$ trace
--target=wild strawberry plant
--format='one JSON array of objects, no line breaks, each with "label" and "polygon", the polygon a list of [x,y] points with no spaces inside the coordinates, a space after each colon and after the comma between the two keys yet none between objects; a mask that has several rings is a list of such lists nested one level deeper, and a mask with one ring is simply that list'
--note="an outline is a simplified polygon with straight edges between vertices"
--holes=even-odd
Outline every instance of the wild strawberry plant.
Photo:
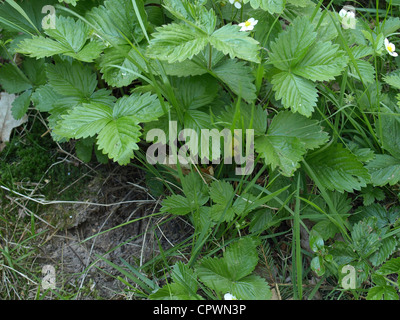
[{"label": "wild strawberry plant", "polygon": [[[59,142],[75,139],[77,153],[84,161],[90,161],[93,150],[101,163],[110,159],[120,165],[127,165],[136,159],[143,160],[146,149],[146,134],[155,128],[162,129],[169,138],[170,122],[177,122],[177,129],[191,129],[201,137],[202,130],[253,129],[256,169],[251,177],[241,178],[234,177],[231,166],[220,163],[214,166],[214,182],[207,181],[198,174],[204,165],[193,166],[189,176],[179,175],[183,193],[167,195],[160,211],[166,214],[187,216],[195,227],[195,241],[189,265],[176,264],[172,273],[172,282],[149,297],[197,298],[198,280],[220,297],[227,291],[241,298],[268,298],[269,294],[266,284],[253,273],[257,258],[253,253],[248,265],[241,268],[235,264],[248,258],[240,245],[228,248],[222,258],[200,258],[202,249],[212,237],[258,235],[277,229],[284,220],[292,220],[294,289],[298,298],[302,298],[303,264],[305,260],[299,243],[301,227],[311,233],[311,247],[315,254],[310,266],[320,276],[328,272],[339,280],[339,265],[352,264],[363,272],[357,279],[359,288],[372,282],[377,285],[368,292],[368,298],[397,298],[398,284],[386,277],[397,260],[389,260],[399,247],[397,206],[400,175],[400,123],[398,118],[400,102],[400,78],[395,42],[400,23],[395,5],[391,0],[373,10],[339,10],[330,3],[307,0],[161,0],[59,0],[16,1],[6,0],[0,4],[1,52],[0,83],[4,91],[18,96],[13,103],[12,114],[16,120],[31,112],[40,112],[46,116],[52,138]],[[377,202],[391,199],[386,208]],[[217,152],[222,158],[226,150],[222,147]],[[168,138],[164,143],[170,146],[176,142]],[[305,220],[313,222],[312,229],[305,224]],[[363,206],[357,205],[357,199],[363,199]]]}]

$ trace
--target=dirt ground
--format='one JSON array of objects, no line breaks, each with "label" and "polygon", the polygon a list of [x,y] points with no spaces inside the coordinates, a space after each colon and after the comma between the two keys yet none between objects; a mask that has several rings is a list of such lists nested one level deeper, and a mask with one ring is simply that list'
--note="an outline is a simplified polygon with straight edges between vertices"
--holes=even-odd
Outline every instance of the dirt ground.
[{"label": "dirt ground", "polygon": [[[170,248],[184,239],[193,231],[191,226],[184,220],[180,218],[175,218],[169,221],[168,217],[164,215],[148,217],[158,212],[160,201],[151,196],[146,187],[142,174],[132,167],[121,167],[115,166],[110,173],[93,179],[87,186],[84,193],[77,198],[78,203],[65,203],[53,204],[44,206],[42,218],[55,228],[46,233],[46,238],[40,246],[40,253],[36,259],[36,263],[43,266],[49,265],[55,267],[56,277],[56,288],[73,292],[79,289],[80,293],[75,299],[128,299],[133,296],[126,290],[127,286],[115,277],[124,275],[101,259],[101,256],[117,265],[123,266],[121,258],[134,267],[141,266],[147,261],[160,253],[158,239],[164,250]],[[43,228],[50,229],[49,225],[43,223]]]}]

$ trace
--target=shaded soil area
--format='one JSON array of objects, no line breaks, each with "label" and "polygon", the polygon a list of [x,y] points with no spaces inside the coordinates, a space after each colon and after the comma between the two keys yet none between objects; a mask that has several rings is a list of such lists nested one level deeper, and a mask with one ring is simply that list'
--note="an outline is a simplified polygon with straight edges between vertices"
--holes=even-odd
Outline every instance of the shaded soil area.
[{"label": "shaded soil area", "polygon": [[[124,277],[116,268],[109,265],[104,258],[119,266],[124,266],[122,259],[134,267],[138,267],[160,254],[160,245],[162,250],[166,250],[185,239],[190,235],[193,229],[186,221],[180,218],[171,219],[164,215],[156,215],[160,207],[160,200],[153,197],[146,188],[144,181],[143,173],[129,166],[123,167],[115,166],[107,173],[103,173],[92,180],[79,198],[77,203],[60,203],[44,206],[41,217],[55,228],[53,232],[46,232],[46,238],[40,248],[40,253],[35,262],[42,266],[49,265],[54,266],[56,273],[56,289],[66,292],[80,292],[76,299],[126,299],[131,297],[126,285],[115,277],[119,276]],[[43,228],[49,229],[48,225],[43,223]],[[56,298],[49,293],[48,298]]]}]

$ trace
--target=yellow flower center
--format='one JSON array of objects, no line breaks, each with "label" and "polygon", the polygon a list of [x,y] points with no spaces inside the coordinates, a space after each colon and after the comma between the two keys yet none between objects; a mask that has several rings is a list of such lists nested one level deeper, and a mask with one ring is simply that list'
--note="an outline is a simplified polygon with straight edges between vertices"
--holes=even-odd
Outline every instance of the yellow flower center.
[{"label": "yellow flower center", "polygon": [[393,52],[394,50],[394,48],[392,44],[389,44],[387,48],[389,50],[387,51]]},{"label": "yellow flower center", "polygon": [[245,23],[246,28],[247,27],[251,26],[251,22],[247,21]]}]

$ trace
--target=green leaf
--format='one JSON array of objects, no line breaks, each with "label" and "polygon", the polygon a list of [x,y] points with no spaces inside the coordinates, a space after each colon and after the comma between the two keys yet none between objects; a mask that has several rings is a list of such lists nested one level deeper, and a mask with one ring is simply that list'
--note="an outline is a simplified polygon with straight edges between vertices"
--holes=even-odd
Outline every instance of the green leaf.
[{"label": "green leaf", "polygon": [[397,159],[389,155],[383,155],[377,154],[375,159],[370,162],[366,166],[371,176],[371,180],[374,186],[395,185],[400,181],[400,160]]},{"label": "green leaf", "polygon": [[62,121],[58,123],[58,124],[54,130],[54,133],[66,138],[76,138],[74,139],[86,138],[94,136],[104,128],[112,119],[112,109],[108,106],[100,104],[95,104],[86,104],[73,108],[68,115],[64,116]]},{"label": "green leaf", "polygon": [[101,56],[99,64],[100,71],[103,75],[103,79],[111,86],[116,87],[121,87],[130,85],[134,80],[138,78],[138,74],[140,74],[140,69],[126,56],[129,56],[135,61],[139,63],[143,66],[144,62],[135,49],[128,45],[124,45],[117,48],[113,47],[105,50],[103,55]]},{"label": "green leaf", "polygon": [[116,118],[127,116],[132,116],[136,118],[140,123],[144,123],[149,122],[156,120],[164,114],[161,104],[157,96],[152,94],[148,92],[149,93],[141,94],[135,93],[129,96],[125,96],[119,99],[115,104],[113,111],[113,117]]},{"label": "green leaf", "polygon": [[381,247],[381,242],[379,236],[375,231],[376,225],[376,219],[368,218],[370,219],[363,220],[354,225],[352,230],[351,235],[353,242],[353,247],[362,258],[367,258]]},{"label": "green leaf", "polygon": [[292,176],[295,171],[300,167],[300,162],[303,158],[303,156],[306,152],[305,147],[297,137],[291,137],[271,136],[267,135],[265,136],[257,137],[255,140],[255,151],[260,154],[266,164],[271,165],[271,169],[273,170],[277,167],[279,167],[281,173],[285,176]]},{"label": "green leaf", "polygon": [[308,149],[314,149],[325,143],[328,139],[328,134],[323,132],[317,121],[308,119],[303,116],[287,111],[280,113],[274,117],[268,130],[267,135],[255,138],[255,149],[264,159],[265,163],[271,165],[273,171],[278,166],[283,175],[288,176],[292,176],[295,170],[300,167],[300,162]]},{"label": "green leaf", "polygon": [[340,144],[334,144],[327,148],[316,152],[308,156],[306,160],[316,175],[320,183],[329,190],[336,190],[340,192],[353,192],[353,190],[359,190],[369,182],[370,176],[367,170],[359,160],[349,151]]},{"label": "green leaf", "polygon": [[344,52],[340,51],[338,45],[333,45],[330,41],[322,42],[317,40],[317,33],[314,26],[307,17],[299,17],[294,19],[287,29],[283,32],[281,32],[275,41],[271,43],[271,51],[269,54],[270,61],[275,67],[281,71],[273,75],[271,80],[276,99],[281,100],[284,107],[307,116],[310,116],[316,105],[318,94],[316,86],[312,81],[323,81],[332,80],[342,72],[347,63]]},{"label": "green leaf", "polygon": [[256,248],[259,242],[254,239],[247,237],[239,240],[230,245],[226,250],[224,254],[224,258],[226,261],[229,270],[230,278],[233,280],[239,280],[253,272],[258,262],[258,254]]},{"label": "green leaf", "polygon": [[396,89],[400,89],[400,75],[398,71],[394,71],[396,72],[392,72],[392,73],[385,76],[384,76],[383,80],[388,84]]},{"label": "green leaf", "polygon": [[344,56],[344,52],[338,50],[339,46],[330,42],[317,42],[295,66],[292,71],[295,74],[313,81],[326,81],[333,80],[337,75],[338,77],[347,65],[347,57]]},{"label": "green leaf", "polygon": [[205,204],[209,199],[208,188],[207,186],[197,172],[192,172],[186,175],[182,181],[182,186],[184,193],[189,200],[191,204],[196,207],[199,207]]},{"label": "green leaf", "polygon": [[256,9],[260,8],[267,11],[272,14],[277,13],[282,13],[284,8],[284,1],[282,0],[243,0],[244,4],[250,2],[251,7],[255,9]]},{"label": "green leaf", "polygon": [[391,113],[381,113],[379,119],[377,119],[375,124],[376,128],[376,132],[380,139],[382,144],[382,147],[386,150],[393,156],[398,159],[400,159],[400,118],[397,114]]},{"label": "green leaf", "polygon": [[331,238],[334,238],[335,235],[341,231],[336,227],[334,223],[327,219],[318,222],[313,226],[312,230],[314,230],[320,234],[323,239],[325,241]]},{"label": "green leaf", "polygon": [[399,297],[397,292],[395,288],[391,287],[393,286],[385,285],[387,286],[377,286],[372,288],[368,290],[367,300],[399,300]]},{"label": "green leaf", "polygon": [[140,142],[141,130],[140,123],[155,120],[163,114],[160,103],[155,95],[148,93],[143,95],[136,94],[126,97],[120,98],[115,104],[113,109],[111,106],[93,102],[89,104],[85,104],[73,108],[68,114],[61,117],[62,120],[58,122],[54,131],[55,134],[66,138],[77,138],[75,139],[90,137],[98,134],[97,141],[98,149],[115,161],[122,165],[128,164],[130,160],[134,156],[133,151],[139,149],[137,142]]},{"label": "green leaf", "polygon": [[376,224],[379,229],[382,229],[391,226],[393,226],[400,217],[400,211],[399,207],[392,207],[388,209],[379,204],[375,203],[371,205],[362,208],[360,212],[355,216],[361,220],[370,217],[374,217],[377,219]]},{"label": "green leaf", "polygon": [[271,43],[271,51],[269,55],[271,61],[275,67],[283,71],[288,71],[296,65],[305,55],[317,38],[317,34],[314,30],[314,27],[306,17],[299,17],[293,21],[285,31],[281,32],[276,40]]},{"label": "green leaf", "polygon": [[234,93],[250,103],[256,98],[256,88],[254,84],[255,78],[250,67],[243,62],[235,59],[227,59],[213,68],[213,72],[217,75],[218,78],[228,85],[228,86]]},{"label": "green leaf", "polygon": [[228,24],[217,30],[210,36],[209,41],[212,46],[216,49],[223,52],[225,55],[229,55],[231,59],[237,58],[257,63],[261,62],[258,53],[260,47],[258,42],[252,38],[245,32],[241,32],[239,25],[234,25]]},{"label": "green leaf", "polygon": [[212,103],[217,96],[218,88],[218,84],[216,80],[212,77],[208,75],[200,76],[180,78],[171,78],[171,84],[174,88],[176,98],[180,105],[185,109],[197,109],[208,105]]},{"label": "green leaf", "polygon": [[0,83],[3,88],[3,90],[11,94],[19,93],[31,88],[32,88],[32,84],[26,76],[25,77],[23,73],[20,69],[19,71],[17,66],[12,64],[4,64],[0,69]]},{"label": "green leaf", "polygon": [[375,80],[375,68],[367,61],[357,59],[355,62],[360,73],[361,77],[359,76],[357,71],[354,65],[352,63],[350,66],[350,75],[354,77],[354,78],[358,80],[362,80],[365,84],[373,83]]},{"label": "green leaf", "polygon": [[31,99],[33,103],[34,106],[41,112],[49,112],[53,107],[54,103],[58,101],[61,97],[61,95],[57,94],[54,90],[50,85],[45,85],[36,89],[34,93],[32,94]]},{"label": "green leaf", "polygon": [[147,55],[151,58],[165,60],[170,63],[181,62],[187,59],[190,59],[202,51],[208,42],[208,38],[207,34],[195,28],[182,24],[173,23],[171,24],[156,28],[157,32],[153,33],[153,36],[147,49]]},{"label": "green leaf", "polygon": [[96,42],[91,42],[85,46],[90,33],[90,29],[83,21],[79,20],[76,21],[70,17],[59,16],[56,20],[56,29],[48,29],[44,32],[51,38],[45,38],[42,36],[36,36],[31,39],[25,39],[20,43],[17,51],[34,58],[42,58],[52,56],[58,54],[63,54],[85,62],[93,62],[94,59],[98,58],[103,48],[103,44]]},{"label": "green leaf", "polygon": [[382,240],[381,245],[378,251],[375,252],[369,259],[373,265],[374,266],[378,266],[382,264],[384,262],[393,254],[396,249],[397,245],[397,242],[395,238],[391,237]]},{"label": "green leaf", "polygon": [[270,300],[272,296],[272,293],[268,284],[264,279],[257,275],[250,275],[246,277],[232,283],[228,292],[230,292],[236,297],[243,300]]},{"label": "green leaf", "polygon": [[[37,0],[33,1],[18,1],[18,5],[22,10],[21,12],[17,11],[15,6],[13,7],[8,3],[4,1],[0,4],[0,24],[3,29],[13,32],[21,32],[25,34],[33,34],[42,29],[41,23],[45,15],[42,12],[42,8],[47,5],[53,5],[57,3],[56,0]],[[20,13],[23,11],[25,16]]]},{"label": "green leaf", "polygon": [[278,100],[282,100],[282,103],[285,108],[290,108],[293,112],[297,112],[308,117],[312,114],[316,105],[318,94],[315,84],[311,81],[295,75],[289,72],[280,72],[272,77],[271,83],[273,84],[273,89],[275,92],[275,98]]},{"label": "green leaf", "polygon": [[195,208],[192,207],[188,199],[187,198],[180,195],[174,195],[167,197],[162,203],[162,207],[161,212],[167,212],[171,214],[178,215],[185,215],[191,213]]},{"label": "green leaf", "polygon": [[14,119],[18,120],[24,117],[29,107],[30,103],[31,94],[31,90],[28,90],[16,98],[12,104],[12,114],[14,118]]},{"label": "green leaf", "polygon": [[135,116],[127,116],[111,120],[101,131],[98,136],[97,142],[98,144],[99,150],[106,154],[112,159],[122,165],[128,164],[134,155],[133,150],[138,150],[139,148],[137,144],[140,140],[141,132],[141,127],[137,124],[138,120]]},{"label": "green leaf", "polygon": [[213,202],[226,205],[231,203],[234,198],[235,193],[233,187],[230,183],[225,181],[218,180],[213,182],[212,182],[210,186],[210,196],[213,201]]},{"label": "green leaf", "polygon": [[324,275],[326,270],[324,265],[323,258],[320,256],[315,256],[311,261],[311,269],[320,277]]},{"label": "green leaf", "polygon": [[392,259],[388,261],[384,264],[378,269],[377,274],[385,276],[385,275],[396,274],[400,274],[400,258],[392,258]]},{"label": "green leaf", "polygon": [[324,240],[320,234],[313,228],[312,232],[310,232],[309,239],[309,244],[312,251],[317,252],[323,249],[324,245]]},{"label": "green leaf", "polygon": [[217,258],[204,258],[196,269],[199,279],[210,288],[219,292],[225,293],[229,291],[232,280],[230,278],[229,270],[227,265],[226,260]]},{"label": "green leaf", "polygon": [[[86,14],[86,18],[99,34],[95,34],[107,44],[110,42],[113,46],[120,45],[127,45],[135,40],[138,44],[144,37],[131,0],[106,0],[103,5],[94,8]],[[139,4],[139,0],[135,2]]]},{"label": "green leaf", "polygon": [[175,283],[179,284],[187,291],[188,295],[192,295],[197,296],[196,294],[198,287],[197,277],[193,269],[191,269],[186,265],[181,262],[177,262],[174,266],[171,275],[171,277],[174,282]]},{"label": "green leaf", "polygon": [[67,62],[47,65],[46,70],[49,83],[56,92],[62,95],[79,97],[88,99],[93,93],[96,88],[97,84],[96,74],[94,74],[88,66],[83,67],[77,62],[75,61],[71,64]]},{"label": "green leaf", "polygon": [[256,248],[259,242],[251,238],[245,237],[235,242],[228,247],[225,252],[223,258],[205,258],[201,260],[196,270],[200,280],[210,288],[216,291],[224,294],[231,291],[238,299],[270,299],[270,292],[268,284],[258,276],[251,274],[255,268],[258,262],[258,256]]}]

